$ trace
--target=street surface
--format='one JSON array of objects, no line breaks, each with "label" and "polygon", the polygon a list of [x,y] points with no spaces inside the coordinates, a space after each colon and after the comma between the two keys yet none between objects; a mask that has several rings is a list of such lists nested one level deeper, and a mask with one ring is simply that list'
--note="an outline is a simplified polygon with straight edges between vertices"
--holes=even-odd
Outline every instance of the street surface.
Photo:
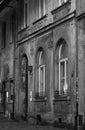
[{"label": "street surface", "polygon": [[67,129],[62,129],[55,127],[49,126],[35,125],[30,125],[26,122],[21,122],[23,121],[19,122],[10,120],[0,120],[0,130],[65,130]]}]

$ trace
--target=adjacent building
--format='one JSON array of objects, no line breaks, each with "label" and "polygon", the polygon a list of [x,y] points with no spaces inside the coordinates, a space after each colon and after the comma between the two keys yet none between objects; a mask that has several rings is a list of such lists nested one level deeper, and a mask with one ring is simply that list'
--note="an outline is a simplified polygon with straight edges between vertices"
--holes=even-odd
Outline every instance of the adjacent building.
[{"label": "adjacent building", "polygon": [[[0,19],[0,64],[0,96],[1,94],[0,111],[3,112],[5,116],[12,115],[16,118],[21,117],[25,117],[29,119],[29,115],[36,116],[40,118],[48,121],[55,122],[72,126],[83,125],[85,116],[84,103],[84,44],[84,15],[83,11],[84,6],[83,1],[78,0],[78,2],[75,0],[13,0],[5,1],[1,4]],[[80,9],[82,4],[82,10]]]},{"label": "adjacent building", "polygon": [[[0,112],[4,114],[6,116],[10,113],[12,113],[13,109],[13,95],[14,74],[14,46],[16,42],[17,23],[17,16],[16,12],[17,6],[17,1],[13,1],[7,0],[5,1],[1,1],[0,6]],[[8,112],[9,107],[10,105],[10,109],[9,111],[11,112]]]},{"label": "adjacent building", "polygon": [[84,78],[85,78],[84,74],[85,66],[85,59],[84,61],[85,57],[84,59],[85,55],[85,51],[84,47],[85,41],[85,33],[84,35],[85,29],[85,10],[84,5],[85,7],[85,1],[83,0],[82,1],[78,0],[77,5],[76,3],[77,7],[76,9],[77,11],[77,37],[76,42],[77,40],[77,44],[78,48],[77,46],[78,56],[78,82],[79,88],[78,86],[79,90],[78,88],[79,94],[79,100],[78,98],[79,102],[79,110],[78,108],[79,117],[81,118],[80,120],[80,124],[81,124],[81,120],[82,118],[82,122],[85,126],[85,108],[84,110],[85,106],[85,82]]}]

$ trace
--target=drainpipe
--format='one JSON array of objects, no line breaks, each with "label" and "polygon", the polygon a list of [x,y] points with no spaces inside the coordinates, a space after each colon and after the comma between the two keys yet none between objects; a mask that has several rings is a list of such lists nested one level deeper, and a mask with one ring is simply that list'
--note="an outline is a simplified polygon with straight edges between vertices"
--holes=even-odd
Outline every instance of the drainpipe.
[{"label": "drainpipe", "polygon": [[78,35],[77,23],[77,19],[76,22],[76,109],[75,122],[75,130],[78,130],[78,100],[79,96],[78,87],[78,39],[77,41]]},{"label": "drainpipe", "polygon": [[[76,107],[75,120],[75,130],[78,130],[78,106],[79,104],[78,103],[79,99],[79,95],[78,88],[79,90],[78,81],[78,23],[77,25],[78,22],[76,17],[76,24],[75,22],[76,26]],[[76,1],[76,14],[75,17],[77,14],[77,0]]]},{"label": "drainpipe", "polygon": [[16,118],[15,117],[15,113],[14,115],[15,111],[15,53],[16,43],[15,36],[14,38],[14,43],[12,44],[14,44],[13,48],[14,46],[13,51],[13,81],[14,85],[13,90],[13,106],[12,119]]},{"label": "drainpipe", "polygon": [[13,109],[12,118],[15,119],[15,63],[16,59],[15,55],[16,51],[16,46],[17,48],[16,43],[18,38],[17,33],[18,35],[17,30],[17,12],[15,10],[15,25],[16,27],[14,35],[14,43],[13,54],[14,52],[13,57],[13,80],[14,84],[13,93],[14,97],[13,95]]}]

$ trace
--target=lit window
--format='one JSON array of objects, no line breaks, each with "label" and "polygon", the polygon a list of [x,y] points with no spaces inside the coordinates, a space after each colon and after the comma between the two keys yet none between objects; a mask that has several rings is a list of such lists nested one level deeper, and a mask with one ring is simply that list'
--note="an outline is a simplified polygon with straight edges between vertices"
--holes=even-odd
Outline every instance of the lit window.
[{"label": "lit window", "polygon": [[39,18],[40,18],[46,14],[45,4],[45,0],[39,0]]},{"label": "lit window", "polygon": [[67,2],[69,0],[59,0],[59,5],[61,5]]},{"label": "lit window", "polygon": [[63,91],[63,93],[67,93],[68,84],[67,83],[67,70],[68,66],[67,68],[68,63],[68,59],[69,58],[65,57],[65,52],[66,54],[65,49],[65,45],[63,44],[61,44],[59,48],[59,89],[60,95]]},{"label": "lit window", "polygon": [[37,96],[41,97],[45,96],[45,61],[44,57],[45,59],[44,55],[44,51],[42,50],[41,49],[38,53],[37,58],[37,64],[36,77],[37,93]]},{"label": "lit window", "polygon": [[56,91],[57,91],[59,95],[66,94],[67,94],[68,88],[68,53],[67,44],[66,43],[62,41],[62,42],[59,47],[58,47],[56,51],[57,51],[57,57],[56,55],[57,59],[57,63],[55,67],[55,73],[58,73],[56,74],[55,74],[55,78],[58,78],[56,79],[55,79]]}]

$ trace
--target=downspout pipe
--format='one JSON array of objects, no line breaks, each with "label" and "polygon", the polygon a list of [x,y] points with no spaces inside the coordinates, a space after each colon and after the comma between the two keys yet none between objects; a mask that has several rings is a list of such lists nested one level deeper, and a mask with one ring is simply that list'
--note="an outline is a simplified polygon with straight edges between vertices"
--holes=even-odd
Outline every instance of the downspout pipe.
[{"label": "downspout pipe", "polygon": [[[78,101],[79,103],[79,94],[78,90],[79,92],[78,88],[79,90],[78,81],[78,25],[77,16],[75,20],[76,28],[76,107],[75,120],[75,130],[78,130],[78,115],[79,111],[78,113],[79,109],[78,111],[79,104]],[[78,12],[77,6],[78,2],[77,4],[77,0],[76,1],[76,12],[75,17],[77,14],[77,10]]]},{"label": "downspout pipe", "polygon": [[13,83],[14,82],[13,95],[14,95],[13,98],[13,111],[12,116],[13,114],[12,119],[15,119],[15,92],[16,94],[15,90],[16,86],[15,88],[15,68],[16,56],[15,58],[16,49],[17,45],[16,45],[18,37],[17,33],[18,34],[17,28],[18,30],[17,23],[17,9],[15,12],[15,25],[16,27],[14,35],[14,43],[12,44],[14,44],[13,48],[14,46],[13,50],[13,54],[14,52],[13,57],[13,81],[14,79]]}]

